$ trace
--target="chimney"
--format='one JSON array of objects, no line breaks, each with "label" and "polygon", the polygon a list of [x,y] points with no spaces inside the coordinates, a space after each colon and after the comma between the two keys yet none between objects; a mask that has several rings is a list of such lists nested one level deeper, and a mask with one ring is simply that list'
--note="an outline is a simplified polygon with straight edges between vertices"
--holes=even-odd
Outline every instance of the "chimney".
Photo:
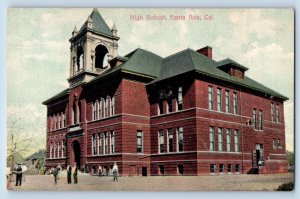
[{"label": "chimney", "polygon": [[211,59],[212,59],[212,47],[208,46],[202,48],[197,50],[197,52]]}]

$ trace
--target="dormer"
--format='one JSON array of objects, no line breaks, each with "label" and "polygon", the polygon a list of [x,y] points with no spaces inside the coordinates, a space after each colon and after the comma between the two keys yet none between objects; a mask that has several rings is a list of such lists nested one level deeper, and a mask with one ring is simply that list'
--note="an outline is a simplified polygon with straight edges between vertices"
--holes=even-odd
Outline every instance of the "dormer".
[{"label": "dormer", "polygon": [[249,70],[248,69],[248,68],[228,58],[223,60],[222,60],[218,62],[218,66],[217,67],[221,70],[231,75],[232,76],[242,79],[244,79],[245,75],[245,71]]},{"label": "dormer", "polygon": [[126,57],[120,56],[116,56],[116,57],[110,60],[109,63],[111,68],[115,67],[121,64],[122,64],[128,60],[128,58]]}]

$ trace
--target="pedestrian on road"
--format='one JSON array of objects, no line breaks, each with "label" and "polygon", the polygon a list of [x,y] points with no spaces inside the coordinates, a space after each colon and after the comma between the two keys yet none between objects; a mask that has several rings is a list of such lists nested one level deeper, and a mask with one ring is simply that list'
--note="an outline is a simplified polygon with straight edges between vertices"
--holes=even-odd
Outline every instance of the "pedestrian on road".
[{"label": "pedestrian on road", "polygon": [[117,179],[118,173],[118,167],[116,162],[114,162],[114,165],[112,169],[113,173],[113,178],[114,176],[113,180],[115,181],[118,181],[118,177]]},{"label": "pedestrian on road", "polygon": [[15,186],[21,186],[22,180],[22,169],[21,164],[18,164],[18,165],[15,172],[16,174],[16,182]]},{"label": "pedestrian on road", "polygon": [[72,170],[72,168],[70,164],[67,166],[67,180],[68,184],[71,184],[71,180]]},{"label": "pedestrian on road", "polygon": [[102,168],[100,164],[98,168],[98,172],[99,178],[102,174]]},{"label": "pedestrian on road", "polygon": [[78,171],[77,163],[75,161],[73,169],[73,174],[74,184],[77,184],[78,182],[78,177],[77,179]]},{"label": "pedestrian on road", "polygon": [[53,173],[55,184],[57,184],[58,176],[59,171],[59,167],[57,167],[53,169]]}]

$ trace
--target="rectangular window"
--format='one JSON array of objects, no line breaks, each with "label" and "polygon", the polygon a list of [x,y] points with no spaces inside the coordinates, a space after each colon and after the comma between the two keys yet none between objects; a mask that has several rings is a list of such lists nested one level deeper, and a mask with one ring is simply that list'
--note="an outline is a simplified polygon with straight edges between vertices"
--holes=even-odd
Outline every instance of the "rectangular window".
[{"label": "rectangular window", "polygon": [[103,113],[102,109],[103,111],[102,104],[102,99],[100,99],[99,104],[99,108],[98,109],[99,111],[98,116],[100,120],[103,116]]},{"label": "rectangular window", "polygon": [[261,131],[263,128],[263,112],[261,109],[259,112],[259,118],[258,127]]},{"label": "rectangular window", "polygon": [[137,131],[137,153],[142,153],[143,151],[143,132],[141,131]]},{"label": "rectangular window", "polygon": [[210,164],[210,171],[211,173],[215,173],[216,167],[216,165],[214,164]]},{"label": "rectangular window", "polygon": [[213,110],[213,87],[211,86],[209,86],[209,100],[208,98],[209,102],[209,110]]},{"label": "rectangular window", "polygon": [[65,148],[64,141],[62,141],[61,144],[62,151],[62,155],[60,156],[64,157]]},{"label": "rectangular window", "polygon": [[173,134],[172,129],[168,129],[168,152],[173,152]]},{"label": "rectangular window", "polygon": [[110,149],[111,154],[115,153],[115,136],[114,131],[111,131],[111,137],[110,135],[111,142],[110,140],[111,146],[111,151]]},{"label": "rectangular window", "polygon": [[53,130],[57,129],[56,128],[56,118],[54,114],[53,116]]},{"label": "rectangular window", "polygon": [[223,151],[223,129],[222,128],[218,128],[218,151]]},{"label": "rectangular window", "polygon": [[227,148],[227,152],[230,152],[231,150],[231,129],[226,129],[226,140]]},{"label": "rectangular window", "polygon": [[182,87],[179,87],[178,89],[177,104],[177,110],[182,110],[183,108],[183,102],[182,91]]},{"label": "rectangular window", "polygon": [[238,99],[237,92],[233,92],[233,114],[238,114]]},{"label": "rectangular window", "polygon": [[57,157],[60,158],[60,143],[58,141],[57,146],[58,149],[57,152],[58,150]]},{"label": "rectangular window", "polygon": [[93,150],[92,154],[95,155],[97,154],[97,150],[96,152],[97,148],[97,145],[96,134],[93,134],[92,137],[92,150]]},{"label": "rectangular window", "polygon": [[168,109],[167,108],[169,114],[170,113],[173,111],[172,101],[172,99],[170,96],[167,101]]},{"label": "rectangular window", "polygon": [[109,115],[109,110],[108,105],[109,107],[109,101],[108,96],[105,100],[105,117],[108,117]]},{"label": "rectangular window", "polygon": [[276,149],[277,148],[276,144],[276,140],[277,139],[273,138],[273,149]]},{"label": "rectangular window", "polygon": [[273,123],[275,120],[275,116],[274,113],[275,115],[274,109],[274,105],[272,101],[271,106],[271,119]]},{"label": "rectangular window", "polygon": [[177,165],[177,168],[178,174],[183,174],[184,170],[184,169],[183,165]]},{"label": "rectangular window", "polygon": [[115,98],[113,97],[111,97],[111,115],[114,115],[115,113]]},{"label": "rectangular window", "polygon": [[232,164],[228,164],[228,173],[231,173],[232,171]]},{"label": "rectangular window", "polygon": [[103,142],[102,144],[103,140],[103,133],[100,133],[98,136],[98,145],[99,149],[98,150],[98,154],[101,155],[103,154]]},{"label": "rectangular window", "polygon": [[240,172],[240,164],[236,164],[236,172]]},{"label": "rectangular window", "polygon": [[52,158],[52,153],[53,149],[52,144],[50,144],[50,158]]},{"label": "rectangular window", "polygon": [[163,102],[163,100],[159,100],[158,105],[158,113],[159,115],[164,113]]},{"label": "rectangular window", "polygon": [[60,118],[58,114],[57,116],[57,121],[56,119],[57,123],[57,129],[61,128],[59,126]]},{"label": "rectangular window", "polygon": [[93,103],[92,107],[93,109],[93,116],[92,120],[96,120],[96,103]]},{"label": "rectangular window", "polygon": [[60,115],[58,116],[59,120],[59,128],[62,128],[62,116]]},{"label": "rectangular window", "polygon": [[54,152],[53,157],[56,158],[56,144],[54,142]]},{"label": "rectangular window", "polygon": [[159,165],[159,174],[163,175],[164,173],[164,165]]},{"label": "rectangular window", "polygon": [[66,127],[66,114],[63,114],[63,127]]},{"label": "rectangular window", "polygon": [[239,152],[240,151],[239,147],[240,149],[239,144],[240,146],[239,141],[239,134],[238,130],[234,130],[234,138],[235,148],[235,152]]},{"label": "rectangular window", "polygon": [[104,133],[105,145],[105,154],[108,154],[108,132],[106,132]]},{"label": "rectangular window", "polygon": [[220,164],[219,167],[219,171],[220,173],[224,173],[225,167],[224,169],[224,164]]},{"label": "rectangular window", "polygon": [[214,151],[215,149],[215,137],[214,133],[215,135],[214,131],[214,127],[209,127],[209,132],[210,146],[210,151]]},{"label": "rectangular window", "polygon": [[183,150],[184,145],[183,136],[183,129],[184,128],[181,127],[177,128],[177,150],[178,152],[182,152]]},{"label": "rectangular window", "polygon": [[164,132],[165,131],[161,130],[159,132],[159,153],[164,153]]},{"label": "rectangular window", "polygon": [[278,142],[278,148],[280,148],[281,150],[282,146],[281,143],[281,139],[279,139]]},{"label": "rectangular window", "polygon": [[226,109],[225,107],[226,111],[225,109],[226,113],[229,113],[230,111],[230,94],[229,90],[226,90],[225,93],[225,101]]},{"label": "rectangular window", "polygon": [[279,104],[277,104],[276,107],[276,115],[277,121],[279,124],[280,120],[280,117]]},{"label": "rectangular window", "polygon": [[257,129],[257,113],[256,109],[253,109],[253,117],[254,129]]},{"label": "rectangular window", "polygon": [[217,88],[217,109],[218,111],[222,111],[222,92],[221,88]]}]

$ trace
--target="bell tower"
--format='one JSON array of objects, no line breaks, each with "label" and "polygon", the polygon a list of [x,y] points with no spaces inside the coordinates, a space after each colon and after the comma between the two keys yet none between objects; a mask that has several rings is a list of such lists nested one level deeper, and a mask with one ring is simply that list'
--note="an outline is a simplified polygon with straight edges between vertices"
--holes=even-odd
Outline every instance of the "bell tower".
[{"label": "bell tower", "polygon": [[118,40],[120,39],[117,35],[117,29],[115,24],[112,25],[114,26],[110,29],[96,8],[94,8],[92,12],[79,30],[75,27],[72,33],[72,38],[69,40],[71,44],[70,51],[70,76],[68,80],[70,87],[74,87],[79,85],[85,82],[88,82],[105,71],[110,68],[109,64],[108,64],[111,59],[117,56],[118,44]]}]

